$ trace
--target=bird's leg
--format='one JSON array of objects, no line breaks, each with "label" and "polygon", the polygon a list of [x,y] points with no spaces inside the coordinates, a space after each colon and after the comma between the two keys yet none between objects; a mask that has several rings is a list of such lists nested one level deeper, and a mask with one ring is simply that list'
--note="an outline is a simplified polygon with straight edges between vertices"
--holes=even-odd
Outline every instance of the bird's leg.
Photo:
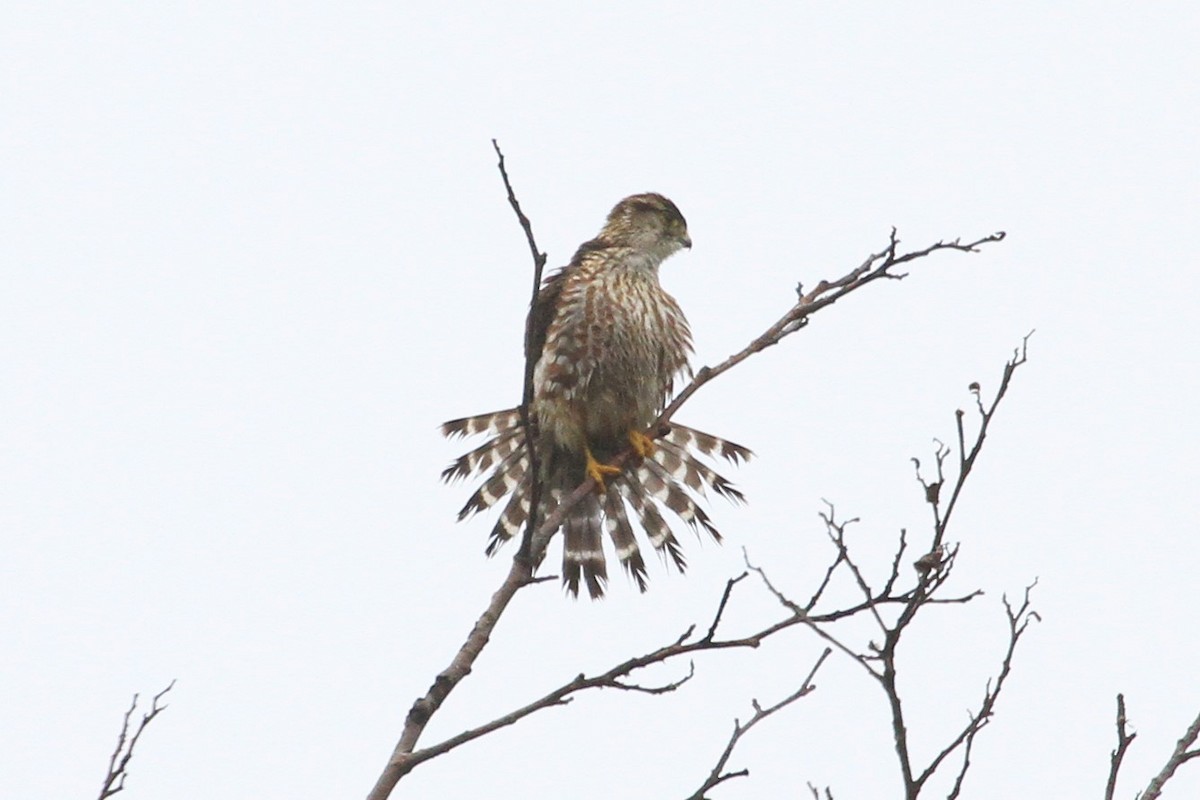
[{"label": "bird's leg", "polygon": [[632,448],[637,455],[643,458],[649,458],[653,453],[655,449],[655,444],[652,438],[644,432],[636,429],[631,429],[628,433],[628,440]]},{"label": "bird's leg", "polygon": [[621,468],[614,466],[604,464],[596,460],[589,447],[585,445],[586,463],[586,474],[593,479],[597,485],[599,491],[604,492],[606,488],[604,480],[604,475],[615,475],[621,473]]}]

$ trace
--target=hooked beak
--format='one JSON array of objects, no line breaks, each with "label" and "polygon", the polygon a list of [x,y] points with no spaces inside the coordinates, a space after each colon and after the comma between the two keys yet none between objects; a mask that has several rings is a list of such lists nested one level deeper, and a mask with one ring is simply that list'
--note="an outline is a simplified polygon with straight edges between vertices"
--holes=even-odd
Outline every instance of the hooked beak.
[{"label": "hooked beak", "polygon": [[683,248],[690,249],[692,248],[692,241],[689,235],[685,234],[680,238],[680,243]]}]

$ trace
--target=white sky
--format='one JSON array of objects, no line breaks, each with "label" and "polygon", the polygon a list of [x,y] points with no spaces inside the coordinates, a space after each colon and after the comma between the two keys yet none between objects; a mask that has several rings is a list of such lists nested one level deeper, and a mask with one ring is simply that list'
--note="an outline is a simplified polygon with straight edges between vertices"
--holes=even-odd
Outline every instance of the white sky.
[{"label": "white sky", "polygon": [[[472,674],[427,732],[429,743],[515,707],[573,677],[659,645],[708,615],[745,549],[783,586],[805,597],[830,554],[816,515],[824,497],[861,521],[854,540],[880,569],[898,528],[924,532],[928,520],[908,461],[949,436],[972,379],[994,391],[1003,361],[1028,330],[1038,329],[951,534],[963,547],[951,589],[989,593],[971,606],[930,613],[902,650],[901,678],[919,754],[942,742],[976,701],[1005,644],[1000,596],[1040,577],[1034,603],[1046,620],[1027,636],[995,719],[976,744],[971,798],[1100,796],[1113,743],[1114,694],[1124,691],[1137,733],[1120,793],[1129,798],[1157,770],[1200,705],[1197,366],[1195,232],[1200,213],[1200,19],[1194,3],[836,4],[763,3],[720,11],[683,3],[615,2],[592,12],[555,4],[112,4],[6,4],[0,29],[0,364],[0,782],[10,798],[94,798],[128,697],[180,682],[139,748],[126,793],[130,799],[363,797],[390,753],[409,705],[447,662],[508,567],[482,554],[490,521],[452,522],[470,487],[441,487],[437,473],[462,447],[438,440],[439,421],[511,405],[519,398],[521,333],[531,265],[503,195],[488,139],[497,137],[551,266],[563,263],[621,196],[650,189],[670,195],[687,215],[696,247],[666,264],[663,280],[691,317],[701,365],[738,349],[792,303],[794,284],[839,276],[882,245],[893,223],[907,246],[1007,230],[1010,239],[975,256],[946,255],[917,264],[908,281],[875,285],[819,316],[810,328],[702,391],[679,418],[754,447],[759,458],[732,475],[751,500],[747,509],[713,504],[728,545],[686,543],[693,568],[684,579],[655,565],[644,597],[618,576],[605,603],[573,602],[550,584],[522,594]],[[697,787],[752,697],[769,703],[794,689],[821,649],[812,636],[795,630],[757,651],[699,659],[696,680],[670,698],[595,693],[417,769],[404,796],[684,797]],[[753,732],[730,764],[753,774],[713,793],[728,798],[800,797],[808,780],[846,797],[897,797],[898,779],[881,695],[855,665],[835,656],[823,668],[816,693]],[[772,620],[778,612],[755,590],[730,611],[735,630]],[[1200,766],[1187,766],[1168,797],[1200,796]]]}]

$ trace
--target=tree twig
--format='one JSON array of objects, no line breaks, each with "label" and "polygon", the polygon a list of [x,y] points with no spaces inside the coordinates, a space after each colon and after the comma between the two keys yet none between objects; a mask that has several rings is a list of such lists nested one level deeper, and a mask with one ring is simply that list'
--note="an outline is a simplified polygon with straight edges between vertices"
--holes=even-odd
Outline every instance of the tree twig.
[{"label": "tree twig", "polygon": [[702,638],[692,639],[698,627],[694,624],[673,640],[644,654],[626,659],[605,671],[589,677],[583,674],[519,708],[433,745],[404,754],[402,760],[406,772],[422,763],[482,736],[515,723],[541,710],[568,704],[574,695],[585,690],[607,688],[652,694],[661,694],[674,691],[690,680],[694,673],[694,665],[690,663],[687,675],[668,683],[650,686],[624,681],[635,672],[655,664],[662,664],[681,657],[689,657],[702,652],[759,647],[763,641],[801,622],[800,618],[792,617],[768,625],[753,633],[738,637],[721,639],[715,635],[725,612],[733,588],[746,576],[744,574],[728,580],[706,634]]},{"label": "tree twig", "polygon": [[[902,592],[897,591],[908,532],[902,529],[899,544],[882,590],[876,590],[854,557],[846,540],[846,527],[857,520],[838,521],[832,503],[820,515],[837,555],[807,607],[802,608],[777,589],[760,569],[751,566],[777,600],[829,644],[852,658],[883,688],[890,712],[895,746],[907,800],[916,800],[929,780],[953,754],[961,750],[962,760],[949,799],[960,797],[976,737],[989,722],[1012,665],[1016,648],[1031,621],[1040,619],[1031,606],[1030,595],[1036,581],[1026,587],[1022,603],[1014,607],[1005,597],[1003,601],[1009,627],[1008,646],[995,679],[988,680],[982,700],[968,715],[968,721],[923,768],[915,765],[908,745],[908,725],[897,681],[897,655],[902,636],[923,608],[937,603],[965,603],[983,594],[977,590],[953,599],[937,596],[948,579],[958,556],[958,545],[950,546],[944,541],[952,511],[981,452],[989,426],[1011,382],[1015,370],[1026,361],[1027,335],[1006,365],[998,391],[988,406],[983,405],[976,383],[971,386],[981,420],[974,439],[968,446],[960,411],[955,416],[959,450],[958,475],[949,494],[939,491],[947,481],[946,463],[953,451],[935,439],[935,478],[923,479],[919,460],[913,458],[917,477],[935,514],[928,552],[914,563],[918,576],[915,587]],[[860,650],[849,645],[831,631],[828,620],[813,612],[837,569],[845,569],[863,597],[862,603],[841,612],[868,609],[883,637],[881,643],[870,642]],[[890,610],[898,606],[893,618]]]},{"label": "tree twig", "polygon": [[1185,763],[1200,756],[1200,748],[1191,748],[1200,736],[1200,716],[1199,714],[1186,730],[1182,738],[1178,741],[1172,754],[1162,769],[1150,782],[1140,796],[1139,800],[1158,800],[1166,784],[1174,775],[1177,769]]},{"label": "tree twig", "polygon": [[1110,770],[1105,793],[1105,800],[1113,800],[1119,771],[1128,747],[1136,737],[1137,733],[1128,733],[1125,702],[1123,694],[1117,693],[1117,706],[1116,725],[1118,740],[1117,748],[1111,753]]},{"label": "tree twig", "polygon": [[368,800],[386,800],[399,780],[424,759],[416,759],[413,751],[430,718],[438,710],[455,687],[469,674],[476,659],[487,643],[500,617],[517,591],[534,582],[527,564],[514,557],[508,574],[448,667],[437,676],[425,695],[415,701],[407,714],[401,736],[380,776],[368,796]]},{"label": "tree twig", "polygon": [[118,738],[117,745],[110,758],[108,770],[102,785],[98,800],[106,800],[123,790],[128,773],[128,767],[133,755],[135,747],[146,728],[167,706],[159,704],[160,700],[176,685],[173,679],[168,686],[153,696],[151,709],[143,715],[135,730],[130,736],[130,724],[132,716],[137,707],[139,695],[134,694],[130,707],[124,714],[122,726]]},{"label": "tree twig", "polygon": [[687,800],[703,800],[709,790],[730,779],[749,775],[749,769],[744,769],[733,772],[726,772],[725,768],[738,742],[759,722],[810,693],[814,690],[815,686],[812,682],[818,670],[831,653],[832,649],[827,647],[818,658],[807,676],[797,690],[773,705],[764,708],[754,699],[751,704],[754,710],[752,717],[744,724],[736,719],[733,731],[716,763],[700,787],[687,798]]},{"label": "tree twig", "polygon": [[[547,256],[537,245],[530,220],[523,211],[513,189],[507,170],[504,156],[496,139],[492,139],[493,148],[498,158],[498,167],[510,206],[513,210],[524,233],[533,261],[533,274],[529,308],[524,335],[524,364],[522,390],[522,400],[519,409],[525,434],[526,450],[530,461],[528,474],[535,475],[540,474],[537,421],[531,414],[535,368],[539,355],[532,352],[533,323],[538,296],[540,292]],[[517,555],[519,559],[529,565],[530,572],[536,566],[538,549],[534,548],[534,533],[538,518],[541,484],[535,480],[531,486],[528,520]]]}]

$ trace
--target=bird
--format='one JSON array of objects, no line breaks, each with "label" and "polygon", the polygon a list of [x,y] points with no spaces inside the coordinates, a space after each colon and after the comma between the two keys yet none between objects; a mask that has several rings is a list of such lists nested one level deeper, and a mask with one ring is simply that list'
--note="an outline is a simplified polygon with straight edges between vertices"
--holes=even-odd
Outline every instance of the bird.
[{"label": "bird", "polygon": [[[568,264],[544,278],[526,322],[526,359],[534,364],[529,419],[536,432],[537,475],[532,474],[528,439],[520,407],[448,421],[440,427],[446,438],[486,434],[486,442],[457,459],[441,473],[446,483],[480,474],[484,480],[459,512],[459,521],[508,499],[490,535],[486,552],[490,557],[528,522],[534,482],[539,483],[537,525],[550,516],[564,497],[590,477],[596,487],[566,511],[561,526],[563,534],[562,579],[567,591],[577,598],[582,580],[593,600],[603,596],[608,578],[603,538],[606,533],[615,556],[643,593],[647,588],[647,573],[629,510],[658,554],[682,572],[687,565],[680,545],[660,508],[666,508],[697,532],[704,530],[718,543],[722,537],[695,497],[710,490],[734,502],[744,502],[743,494],[696,455],[721,456],[736,464],[752,457],[749,448],[674,422],[654,428],[680,376],[691,378],[692,335],[682,309],[659,283],[659,267],[667,258],[692,245],[684,216],[673,202],[657,192],[628,196],[613,207],[597,237],[581,244]],[[626,452],[619,465],[610,463]]]}]

